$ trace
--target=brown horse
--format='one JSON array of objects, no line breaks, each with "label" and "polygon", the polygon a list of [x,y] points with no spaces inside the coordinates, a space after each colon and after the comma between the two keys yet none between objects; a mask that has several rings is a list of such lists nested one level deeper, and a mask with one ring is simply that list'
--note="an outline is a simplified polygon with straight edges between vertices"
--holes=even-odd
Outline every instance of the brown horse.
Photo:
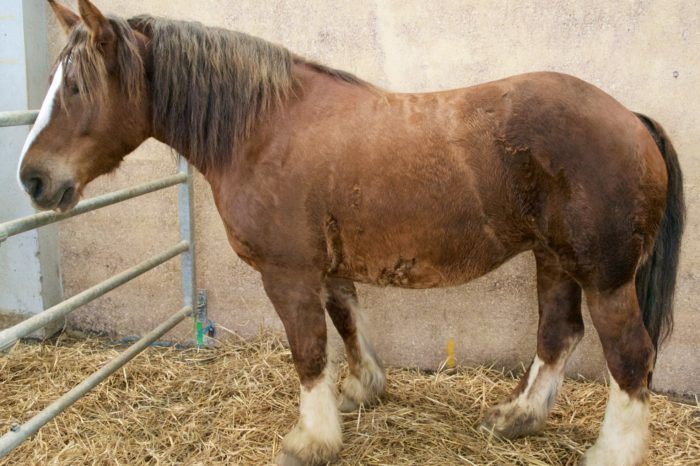
[{"label": "brown horse", "polygon": [[[396,94],[383,91],[349,74],[305,60],[283,48],[243,34],[188,23],[143,16],[128,20],[104,16],[87,0],[79,0],[80,16],[49,1],[70,38],[55,67],[49,92],[25,146],[19,171],[20,182],[40,209],[71,209],[89,181],[116,168],[124,157],[151,136],[181,152],[207,178],[234,251],[261,274],[263,286],[283,322],[301,383],[300,420],[284,440],[277,464],[314,464],[334,459],[343,445],[338,412],[376,401],[384,388],[385,374],[359,324],[355,282],[415,288],[453,286],[487,273],[522,251],[533,250],[536,260],[540,318],[536,356],[511,398],[488,413],[483,426],[511,438],[542,430],[562,381],[565,363],[583,334],[580,299],[585,291],[592,319],[601,339],[610,374],[610,396],[600,436],[582,460],[589,465],[636,465],[644,460],[649,412],[647,392],[657,345],[670,332],[672,299],[684,214],[681,175],[676,154],[662,127],[649,118],[632,113],[602,91],[576,78],[556,73],[532,73],[454,91],[424,94]],[[338,402],[326,350],[326,311],[345,341],[350,371]]]}]

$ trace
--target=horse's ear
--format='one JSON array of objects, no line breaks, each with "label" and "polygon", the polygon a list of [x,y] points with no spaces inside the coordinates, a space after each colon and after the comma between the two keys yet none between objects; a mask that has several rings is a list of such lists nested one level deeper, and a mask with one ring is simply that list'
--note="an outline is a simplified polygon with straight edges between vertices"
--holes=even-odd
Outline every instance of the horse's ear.
[{"label": "horse's ear", "polygon": [[109,20],[88,0],[79,0],[78,5],[81,18],[90,32],[91,37],[94,43],[103,48],[114,40],[115,35]]},{"label": "horse's ear", "polygon": [[74,26],[80,22],[80,17],[75,13],[70,10],[66,7],[58,3],[54,0],[48,0],[49,3],[65,33],[68,34],[70,33]]}]

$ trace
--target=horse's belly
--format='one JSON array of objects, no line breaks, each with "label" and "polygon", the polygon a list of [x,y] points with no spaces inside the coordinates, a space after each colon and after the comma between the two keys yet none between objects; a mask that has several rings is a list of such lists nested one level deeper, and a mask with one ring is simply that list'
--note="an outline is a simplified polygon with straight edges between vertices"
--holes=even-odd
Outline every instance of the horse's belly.
[{"label": "horse's belly", "polygon": [[[450,235],[436,233],[429,235],[415,233],[393,241],[355,242],[351,241],[343,249],[343,255],[332,275],[359,282],[384,286],[392,286],[418,289],[459,285],[481,276],[493,270],[518,253],[527,248],[524,244],[514,245],[507,245],[487,232],[473,233],[466,233],[460,238],[455,238]],[[382,235],[368,235],[376,239]]]}]

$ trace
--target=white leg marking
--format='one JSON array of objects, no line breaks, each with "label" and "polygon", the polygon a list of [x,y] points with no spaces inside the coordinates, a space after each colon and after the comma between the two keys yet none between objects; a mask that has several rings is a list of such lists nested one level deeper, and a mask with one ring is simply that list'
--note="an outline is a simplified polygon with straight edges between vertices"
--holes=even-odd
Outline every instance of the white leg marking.
[{"label": "white leg marking", "polygon": [[357,362],[359,367],[359,377],[355,374],[349,374],[343,384],[340,408],[344,413],[357,409],[360,405],[369,404],[375,401],[382,394],[386,381],[385,372],[365,336],[363,318],[361,313],[357,307],[349,303],[356,329],[357,341],[361,359]]},{"label": "white leg marking", "polygon": [[596,442],[585,454],[583,462],[586,466],[634,466],[642,464],[646,453],[648,437],[648,427],[650,415],[649,403],[641,399],[632,398],[622,390],[612,376],[610,376],[610,394],[604,419],[599,436]]},{"label": "white leg marking", "polygon": [[522,407],[529,407],[537,418],[546,418],[561,387],[564,376],[564,368],[568,354],[561,358],[551,367],[546,367],[545,363],[537,355],[534,360],[528,379],[527,387],[525,389],[517,399]]},{"label": "white leg marking", "polygon": [[21,154],[17,170],[17,181],[23,192],[24,190],[20,177],[20,170],[25,156],[31,146],[36,138],[49,123],[52,115],[56,96],[61,86],[63,79],[63,64],[59,63],[52,80],[51,84],[43,102],[36,120],[25,141]]},{"label": "white leg marking", "polygon": [[515,437],[532,433],[540,429],[544,424],[563,382],[565,365],[571,353],[581,338],[575,338],[570,343],[568,348],[563,352],[555,363],[548,365],[538,356],[535,357],[529,371],[526,385],[520,394],[511,401],[497,406],[487,414],[483,424],[488,430],[492,429],[499,433],[508,437]]},{"label": "white leg marking", "polygon": [[301,385],[300,408],[300,415],[298,423],[294,428],[284,439],[283,448],[305,462],[313,464],[328,461],[338,454],[342,446],[342,434],[339,413],[336,404],[336,395],[332,371],[329,362],[322,376],[310,390]]}]

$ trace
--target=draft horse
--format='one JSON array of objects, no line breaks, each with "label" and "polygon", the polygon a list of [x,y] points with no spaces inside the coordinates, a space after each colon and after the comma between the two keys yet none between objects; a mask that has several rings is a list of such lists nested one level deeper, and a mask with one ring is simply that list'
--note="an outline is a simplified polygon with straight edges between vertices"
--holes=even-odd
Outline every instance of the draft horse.
[{"label": "draft horse", "polygon": [[[582,459],[586,465],[635,465],[644,461],[649,418],[648,388],[657,346],[671,330],[673,293],[684,214],[681,173],[674,148],[660,125],[648,117],[634,114],[601,90],[576,78],[558,73],[531,73],[453,91],[419,94],[397,94],[384,91],[350,74],[309,61],[277,45],[241,33],[148,16],[127,19],[104,15],[87,0],[79,0],[79,14],[48,0],[69,37],[53,71],[49,90],[23,150],[17,177],[37,208],[63,211],[74,207],[89,181],[112,170],[150,136],[181,152],[209,183],[233,250],[261,275],[263,286],[283,322],[301,385],[299,420],[284,440],[276,462],[281,465],[316,464],[334,459],[343,445],[339,412],[374,402],[382,393],[386,376],[361,327],[354,282],[409,288],[445,287],[461,284],[487,273],[521,252],[532,250],[536,259],[539,318],[537,354],[510,399],[489,411],[482,425],[502,436],[515,437],[541,431],[562,382],[566,361],[582,336],[581,297],[585,293],[594,325],[600,337],[610,375],[610,398],[599,438]],[[350,371],[337,400],[326,350],[326,311],[345,342]]]}]

